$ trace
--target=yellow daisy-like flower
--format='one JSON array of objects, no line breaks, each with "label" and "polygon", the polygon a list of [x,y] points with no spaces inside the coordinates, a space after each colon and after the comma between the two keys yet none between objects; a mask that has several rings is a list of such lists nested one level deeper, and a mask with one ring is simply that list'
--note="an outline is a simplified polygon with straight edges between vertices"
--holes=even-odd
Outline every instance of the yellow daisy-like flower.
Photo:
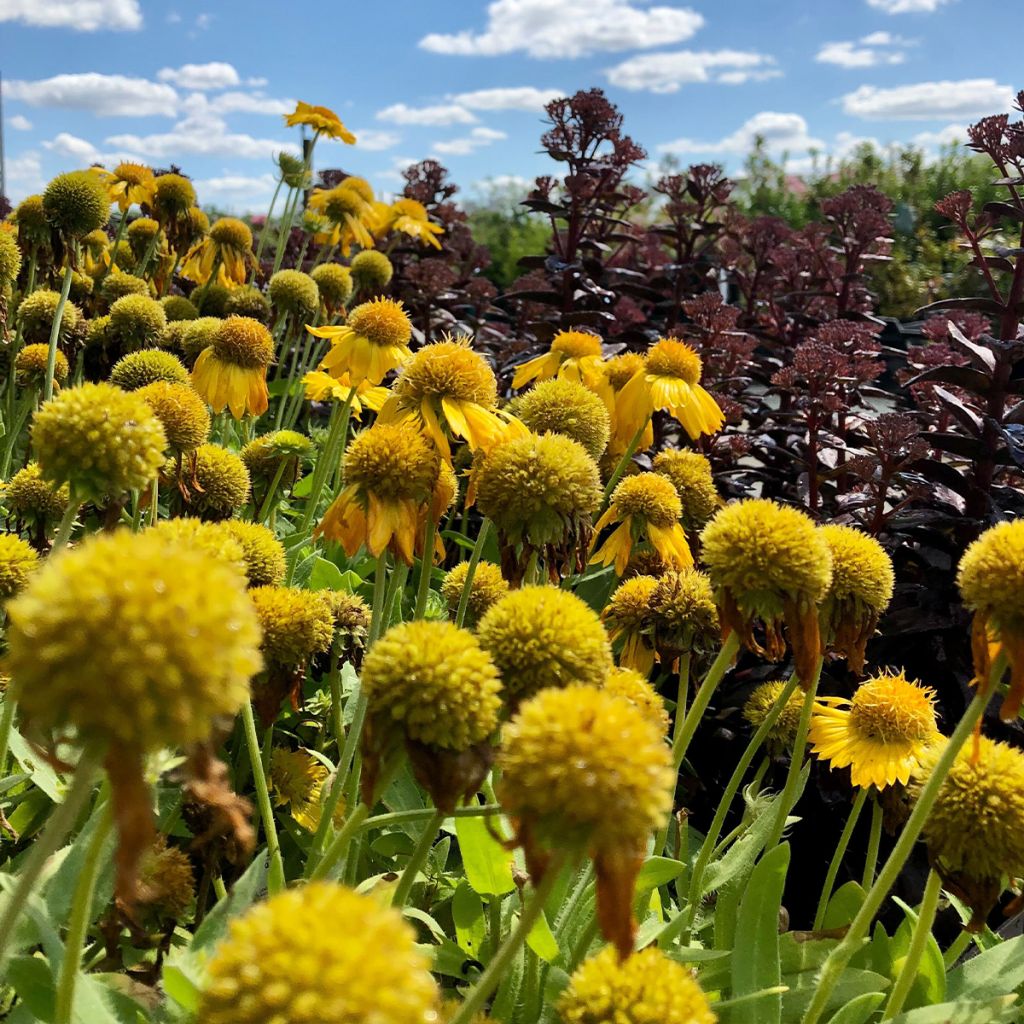
[{"label": "yellow daisy-like flower", "polygon": [[[306,399],[313,401],[321,401],[334,400],[342,403],[348,400],[353,389],[348,372],[336,378],[318,369],[305,374],[302,379]],[[355,386],[355,392],[351,399],[351,413],[356,419],[360,419],[364,407],[375,412],[380,411],[390,394],[387,388],[377,385],[373,385],[365,379]]]},{"label": "yellow daisy-like flower", "polygon": [[347,256],[354,242],[364,249],[371,249],[374,244],[373,230],[377,225],[372,190],[363,179],[349,177],[331,189],[315,189],[309,199],[309,208],[327,220],[330,229],[313,236],[318,244],[332,246],[340,244],[342,253]]},{"label": "yellow daisy-like flower", "polygon": [[634,545],[651,545],[668,566],[679,570],[693,566],[693,558],[679,520],[682,510],[678,494],[669,479],[654,473],[640,473],[622,480],[613,493],[609,507],[595,525],[595,539],[605,527],[615,523],[619,524],[602,545],[591,556],[591,562],[598,564],[614,564],[617,576],[625,573]]},{"label": "yellow daisy-like flower", "polygon": [[255,266],[255,256],[252,250],[252,233],[247,224],[237,218],[225,217],[216,221],[210,229],[209,234],[195,245],[185,256],[181,270],[181,276],[203,286],[213,278],[217,284],[229,288],[239,287],[245,284],[249,270]]},{"label": "yellow daisy-like flower", "polygon": [[623,641],[619,657],[620,666],[633,669],[647,676],[653,667],[655,659],[655,653],[649,642],[648,634],[650,625],[651,601],[659,586],[659,581],[654,576],[638,575],[622,582],[612,595],[601,615],[613,643]]},{"label": "yellow daisy-like flower", "polygon": [[398,231],[432,246],[440,251],[441,244],[437,237],[445,232],[440,225],[431,222],[426,208],[416,200],[402,197],[398,199],[386,208],[386,218],[383,225],[383,231]]},{"label": "yellow daisy-like flower", "polygon": [[651,347],[643,370],[636,373],[618,394],[616,401],[616,425],[619,431],[618,440],[628,443],[655,411],[664,410],[681,424],[691,439],[718,431],[724,423],[724,415],[712,396],[700,385],[702,362],[696,351],[684,342],[673,339],[661,339]]},{"label": "yellow daisy-like flower", "polygon": [[324,357],[319,368],[340,379],[346,373],[350,380],[358,383],[366,380],[375,385],[380,383],[386,374],[410,357],[411,324],[400,301],[381,297],[359,305],[350,311],[346,325],[305,328],[314,336],[331,340],[331,348]]},{"label": "yellow daisy-like flower", "polygon": [[566,377],[597,391],[607,386],[602,367],[602,343],[600,337],[589,332],[570,330],[558,332],[552,340],[548,353],[520,364],[516,369],[513,380],[513,388],[518,389],[533,380],[544,380],[554,377]]},{"label": "yellow daisy-like flower", "polygon": [[850,699],[835,697],[820,698],[813,713],[809,734],[812,750],[834,768],[850,767],[852,784],[856,786],[874,785],[879,790],[898,782],[905,785],[917,768],[924,751],[940,738],[935,719],[935,690],[907,680],[901,672],[882,674],[863,683]]},{"label": "yellow daisy-like flower", "polygon": [[232,316],[222,322],[210,345],[199,354],[192,373],[192,385],[217,414],[227,407],[236,420],[247,414],[258,417],[268,409],[269,397],[266,381],[266,371],[273,357],[273,340],[267,328],[250,317]]},{"label": "yellow daisy-like flower", "polygon": [[380,423],[411,424],[432,440],[445,460],[451,462],[450,438],[463,439],[472,450],[487,452],[499,441],[528,434],[528,430],[513,417],[497,408],[497,383],[493,371],[484,357],[472,349],[468,340],[456,340],[449,337],[423,347],[405,362],[393,387],[391,396],[380,410]]},{"label": "yellow daisy-like flower", "polygon": [[345,127],[336,113],[328,107],[308,104],[302,101],[297,101],[296,108],[291,114],[285,115],[285,124],[290,127],[305,126],[312,128],[319,135],[325,135],[329,138],[336,139],[351,145],[356,143],[356,136]]},{"label": "yellow daisy-like flower", "polygon": [[[272,752],[268,781],[270,790],[277,806],[287,807],[295,821],[306,831],[315,832],[319,826],[322,813],[323,789],[330,775],[328,768],[304,749],[294,750],[283,747],[275,747]],[[344,820],[344,807],[339,803],[334,816],[335,822],[339,824]]]},{"label": "yellow daisy-like flower", "polygon": [[92,169],[101,179],[107,189],[110,201],[116,204],[123,215],[132,205],[150,205],[153,199],[156,179],[152,169],[145,165],[129,162],[122,162],[117,165],[111,173],[99,168]]}]

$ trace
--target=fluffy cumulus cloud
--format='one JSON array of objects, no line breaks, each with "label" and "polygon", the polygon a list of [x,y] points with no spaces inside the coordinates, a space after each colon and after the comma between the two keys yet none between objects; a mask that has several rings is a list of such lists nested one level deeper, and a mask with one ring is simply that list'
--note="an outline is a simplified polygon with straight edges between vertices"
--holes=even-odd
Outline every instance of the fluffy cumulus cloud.
[{"label": "fluffy cumulus cloud", "polygon": [[704,51],[681,51],[638,55],[608,69],[606,73],[611,84],[631,90],[647,90],[661,94],[677,92],[683,85],[716,82],[727,84],[739,84],[751,80],[762,80],[780,75],[772,57],[755,52],[734,50]]},{"label": "fluffy cumulus cloud", "polygon": [[5,94],[8,99],[22,101],[34,107],[48,107],[89,113],[100,116],[174,116],[178,103],[178,94],[170,85],[132,77],[89,72],[59,75],[35,81],[13,80],[5,83]]},{"label": "fluffy cumulus cloud", "polygon": [[816,61],[835,65],[846,68],[862,68],[883,65],[894,65],[903,63],[906,58],[906,47],[912,45],[910,41],[886,32],[875,32],[853,41],[828,42],[822,45],[815,57]]},{"label": "fluffy cumulus cloud", "polygon": [[19,201],[27,195],[41,191],[45,184],[45,179],[42,172],[42,162],[40,154],[34,150],[30,150],[8,159],[6,163],[6,176],[9,189],[9,198],[13,201]]},{"label": "fluffy cumulus cloud", "polygon": [[240,78],[237,71],[231,64],[223,62],[212,62],[203,64],[185,64],[178,68],[164,68],[157,72],[157,79],[187,90],[217,90],[234,87],[240,84]]},{"label": "fluffy cumulus cloud", "polygon": [[[356,129],[352,130],[356,136],[358,149],[375,152],[390,149],[397,145],[401,140],[401,136],[394,132],[375,129]],[[330,144],[334,140],[322,139],[320,145],[326,143]]]},{"label": "fluffy cumulus cloud", "polygon": [[868,120],[933,120],[982,116],[996,111],[1009,109],[1013,101],[1013,89],[990,78],[955,81],[939,81],[918,83],[890,88],[865,85],[842,97],[842,106],[846,114]]},{"label": "fluffy cumulus cloud", "polygon": [[31,121],[22,115],[16,114],[8,119],[8,123],[12,129],[19,131],[30,131],[33,126]]},{"label": "fluffy cumulus cloud", "polygon": [[442,126],[457,124],[473,124],[478,119],[463,105],[456,103],[419,107],[411,107],[403,103],[398,103],[377,111],[376,119],[401,125]]},{"label": "fluffy cumulus cloud", "polygon": [[446,156],[461,156],[468,155],[478,149],[507,138],[506,133],[501,131],[481,126],[472,129],[468,136],[434,143],[433,150],[435,154]]},{"label": "fluffy cumulus cloud", "polygon": [[950,124],[939,130],[935,131],[926,131],[915,134],[911,139],[911,143],[925,150],[936,150],[954,144],[964,144],[967,140],[967,125],[955,124]]},{"label": "fluffy cumulus cloud", "polygon": [[657,147],[660,152],[683,155],[690,154],[746,154],[759,138],[763,140],[768,149],[775,153],[790,152],[805,152],[812,149],[822,150],[826,148],[824,141],[810,136],[806,120],[800,114],[765,111],[752,116],[737,130],[718,140],[702,140],[682,138],[661,144]]},{"label": "fluffy cumulus cloud", "polygon": [[866,0],[869,6],[891,15],[914,13],[933,13],[946,3],[952,0]]},{"label": "fluffy cumulus cloud", "polygon": [[198,179],[194,183],[198,194],[201,200],[212,203],[231,212],[264,212],[274,191],[277,179],[272,173],[251,176],[229,172],[219,175]]},{"label": "fluffy cumulus cloud", "polygon": [[141,28],[143,21],[139,0],[0,0],[0,22],[19,22],[26,25],[49,28],[64,28],[89,32],[101,30],[136,30]]},{"label": "fluffy cumulus cloud", "polygon": [[564,91],[557,89],[542,89],[530,86],[517,87],[491,88],[456,94],[448,97],[452,102],[472,110],[507,110],[540,111],[551,101],[565,95]]},{"label": "fluffy cumulus cloud", "polygon": [[228,91],[211,98],[202,93],[191,93],[182,103],[182,109],[189,117],[218,116],[236,112],[280,116],[291,112],[295,106],[295,100],[269,98],[258,92],[252,93],[236,91]]},{"label": "fluffy cumulus cloud", "polygon": [[[703,16],[688,8],[648,4],[630,0],[533,0],[495,0],[487,6],[487,22],[482,30],[467,29],[454,33],[431,33],[421,39],[419,45],[430,52],[451,55],[491,56],[521,51],[538,58],[575,58],[598,52],[613,52],[667,45],[689,39],[704,23]],[[450,5],[449,11],[467,10],[466,6]]]}]

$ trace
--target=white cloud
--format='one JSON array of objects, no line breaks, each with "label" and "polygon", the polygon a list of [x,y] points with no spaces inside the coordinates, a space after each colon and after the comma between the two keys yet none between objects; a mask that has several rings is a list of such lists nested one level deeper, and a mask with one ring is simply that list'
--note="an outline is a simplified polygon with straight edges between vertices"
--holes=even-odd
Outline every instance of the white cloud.
[{"label": "white cloud", "polygon": [[139,78],[90,72],[73,74],[62,74],[46,79],[31,81],[15,80],[5,83],[5,94],[10,99],[23,101],[34,107],[48,107],[87,112],[100,116],[173,116],[178,102],[178,94],[171,86]]},{"label": "white cloud", "polygon": [[30,150],[7,160],[6,165],[6,174],[9,191],[8,198],[13,202],[18,202],[26,196],[35,193],[41,192],[45,184],[45,179],[42,173],[41,155],[36,151]]},{"label": "white cloud", "polygon": [[264,212],[273,193],[277,180],[276,176],[270,173],[254,176],[249,176],[225,172],[223,175],[200,179],[194,182],[200,201],[213,204],[234,212]]},{"label": "white cloud", "polygon": [[203,64],[186,64],[176,69],[164,68],[157,72],[157,77],[160,81],[167,82],[187,90],[218,90],[240,85],[240,78],[237,71],[231,64],[223,62],[211,62]]},{"label": "white cloud", "polygon": [[891,15],[909,13],[933,13],[941,6],[951,0],[867,0],[869,6],[880,10]]},{"label": "white cloud", "polygon": [[[887,33],[875,33],[856,42],[850,41],[824,43],[814,58],[817,62],[837,65],[846,68],[861,68],[882,65],[894,65],[903,63],[907,57],[903,50],[890,48],[897,45]],[[873,45],[867,42],[872,39],[877,40]]]},{"label": "white cloud", "polygon": [[556,89],[541,89],[529,86],[517,87],[493,88],[451,95],[448,99],[464,107],[475,110],[509,110],[540,111],[551,101],[565,95],[564,91]]},{"label": "white cloud", "polygon": [[43,143],[44,147],[63,157],[74,159],[87,164],[96,162],[99,155],[94,145],[86,140],[66,132],[61,132],[51,140]]},{"label": "white cloud", "polygon": [[146,135],[120,134],[108,137],[105,141],[109,146],[134,152],[149,160],[167,160],[190,156],[218,156],[242,159],[257,159],[272,158],[281,151],[298,152],[296,145],[274,139],[260,138],[242,133],[231,133],[223,120],[209,113],[189,117],[175,125],[171,131]]},{"label": "white cloud", "polygon": [[438,142],[433,145],[432,149],[434,153],[447,156],[463,156],[471,153],[478,149],[507,138],[507,134],[501,131],[480,126],[472,129],[469,136]]},{"label": "white cloud", "polygon": [[663,94],[677,92],[682,85],[715,81],[727,84],[741,84],[746,80],[776,77],[781,73],[773,67],[774,59],[770,56],[748,51],[725,50],[711,51],[681,51],[638,55],[608,69],[605,73],[612,84],[631,90],[646,90]]},{"label": "white cloud", "polygon": [[295,101],[290,99],[276,99],[263,96],[262,93],[250,93],[235,91],[228,91],[211,98],[201,93],[192,93],[183,100],[182,108],[188,116],[194,117],[210,115],[217,116],[235,112],[262,114],[279,116],[291,112],[295,106]]},{"label": "white cloud", "polygon": [[404,125],[441,126],[456,124],[472,124],[478,119],[465,107],[456,103],[415,108],[402,103],[397,103],[377,112],[376,119]]},{"label": "white cloud", "polygon": [[[561,0],[557,4],[547,0],[495,0],[487,6],[487,26],[480,32],[468,29],[452,34],[432,33],[420,39],[419,46],[432,52],[450,55],[490,56],[520,51],[537,58],[574,58],[597,52],[612,52],[666,45],[690,39],[704,23],[704,17],[689,8],[652,6],[627,0]],[[450,10],[466,9],[458,5],[451,5]]]},{"label": "white cloud", "polygon": [[375,178],[387,181],[391,183],[404,183],[403,171],[410,166],[419,162],[419,158],[404,156],[397,156],[392,158],[391,166],[385,170],[379,171],[374,174]]},{"label": "white cloud", "polygon": [[31,130],[33,126],[31,121],[22,115],[16,114],[7,119],[11,128],[20,131],[27,131]]},{"label": "white cloud", "polygon": [[806,120],[798,114],[764,111],[753,116],[734,132],[716,141],[705,141],[683,138],[661,144],[657,148],[660,152],[680,154],[701,153],[745,154],[752,148],[757,138],[762,138],[770,152],[803,152],[813,149],[825,150],[825,143],[821,140],[810,136]]},{"label": "white cloud", "polygon": [[1014,95],[1011,86],[997,83],[993,78],[952,81],[925,82],[889,88],[865,85],[842,97],[844,113],[868,120],[932,120],[956,117],[971,117],[997,113],[1010,109]]},{"label": "white cloud", "polygon": [[88,32],[100,30],[136,30],[142,28],[142,14],[138,0],[0,0],[0,22],[13,21],[36,27],[65,28]]},{"label": "white cloud", "polygon": [[[352,133],[356,135],[357,143],[357,148],[368,151],[383,151],[394,147],[401,141],[401,137],[396,133],[384,130],[370,129],[354,129]],[[334,141],[332,140],[321,140],[321,144],[325,141]]]},{"label": "white cloud", "polygon": [[964,144],[967,140],[967,127],[959,124],[950,124],[937,131],[926,131],[918,133],[912,137],[911,142],[915,145],[927,150],[939,149],[952,144]]}]

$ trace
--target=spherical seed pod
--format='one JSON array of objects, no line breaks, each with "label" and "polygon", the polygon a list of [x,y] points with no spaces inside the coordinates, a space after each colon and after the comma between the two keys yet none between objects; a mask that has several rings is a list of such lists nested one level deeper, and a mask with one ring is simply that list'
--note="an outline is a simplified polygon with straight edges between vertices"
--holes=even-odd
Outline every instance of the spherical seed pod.
[{"label": "spherical seed pod", "polygon": [[611,670],[604,684],[604,690],[628,701],[645,715],[659,730],[662,734],[667,736],[670,722],[669,716],[662,698],[644,675],[630,668],[620,667]]},{"label": "spherical seed pod", "polygon": [[223,285],[211,283],[202,288],[199,298],[198,309],[202,317],[214,317],[223,318],[229,315],[228,305],[232,295],[232,290]]},{"label": "spherical seed pod", "polygon": [[113,304],[123,297],[133,295],[149,297],[150,292],[148,283],[143,279],[132,274],[115,269],[110,272],[104,280],[101,289],[101,294],[109,304]]},{"label": "spherical seed pod", "polygon": [[[414,932],[398,911],[383,905],[371,895],[360,895],[335,883],[321,882],[286,891],[256,905],[231,922],[227,937],[216,947],[207,965],[207,980],[200,997],[198,1016],[205,1024],[268,1024],[276,1018],[289,1024],[346,1024],[364,1021],[376,1024],[435,1024],[438,991],[429,971],[429,960],[416,948]],[[346,930],[340,936],[336,924],[345,921]]]},{"label": "spherical seed pod", "polygon": [[601,687],[612,666],[609,639],[596,613],[575,595],[554,587],[530,586],[509,593],[493,604],[479,622],[477,634],[481,644],[494,661],[504,684],[506,698],[514,705],[543,689],[580,684]]},{"label": "spherical seed pod", "polygon": [[198,310],[188,298],[178,295],[168,295],[161,300],[168,323],[180,321],[189,321],[196,320],[199,316]]},{"label": "spherical seed pod", "polygon": [[39,565],[38,554],[32,546],[15,534],[7,533],[0,533],[0,602],[5,602],[22,591]]},{"label": "spherical seed pod", "polygon": [[180,517],[174,519],[160,520],[150,529],[168,541],[182,547],[203,552],[244,577],[246,567],[243,549],[239,541],[233,537],[223,528],[225,524],[206,522],[193,517]]},{"label": "spherical seed pod", "polygon": [[338,264],[322,264],[312,270],[310,275],[317,284],[321,298],[329,309],[336,310],[346,305],[352,297],[354,285],[349,269]]},{"label": "spherical seed pod", "polygon": [[263,586],[250,589],[250,594],[261,625],[263,638],[262,648],[266,661],[284,667],[295,667],[305,665],[313,655],[325,651],[329,648],[333,634],[333,623],[328,606],[319,592],[279,586]]},{"label": "spherical seed pod", "polygon": [[[475,623],[498,600],[509,592],[509,585],[503,576],[499,565],[481,560],[476,567],[470,587],[466,616],[467,624]],[[458,609],[468,573],[469,561],[459,563],[446,573],[441,588],[441,593],[453,618]]]},{"label": "spherical seed pod", "polygon": [[126,234],[129,244],[136,259],[141,259],[160,234],[160,225],[154,218],[140,217],[132,221],[128,226]]},{"label": "spherical seed pod", "polygon": [[50,181],[43,194],[43,207],[47,220],[53,228],[67,239],[79,239],[106,223],[110,204],[105,188],[97,176],[87,171],[76,171],[59,175]]},{"label": "spherical seed pod", "polygon": [[0,230],[0,292],[17,279],[21,266],[21,253],[14,233],[6,230]]},{"label": "spherical seed pod", "polygon": [[265,525],[238,520],[227,520],[218,527],[241,545],[245,571],[250,587],[278,586],[283,583],[286,571],[286,557],[283,545]]},{"label": "spherical seed pod", "polygon": [[[59,293],[42,287],[24,298],[17,309],[17,318],[21,325],[23,340],[28,343],[48,344],[60,297]],[[81,314],[77,307],[68,301],[63,308],[58,339],[61,344],[67,344],[78,328],[81,320]]]},{"label": "spherical seed pod", "polygon": [[189,487],[189,495],[185,502],[188,512],[208,521],[215,521],[230,518],[247,502],[250,491],[250,482],[247,470],[239,457],[220,445],[205,442],[195,450],[195,459],[191,481],[197,486]]},{"label": "spherical seed pod", "polygon": [[297,270],[286,269],[278,272],[271,277],[267,288],[272,306],[281,312],[286,312],[301,320],[312,320],[319,309],[320,303],[319,289],[314,279],[309,275]]},{"label": "spherical seed pod", "polygon": [[182,357],[184,353],[184,338],[189,326],[194,322],[190,320],[178,320],[169,322],[160,340],[160,347]]},{"label": "spherical seed pod", "polygon": [[56,486],[67,483],[78,500],[100,500],[120,497],[133,490],[145,490],[157,474],[162,461],[166,440],[161,423],[146,402],[136,394],[125,392],[113,385],[87,383],[61,392],[40,407],[33,420],[31,433],[32,443],[44,478]]},{"label": "spherical seed pod", "polygon": [[[44,343],[27,344],[15,357],[15,379],[19,387],[27,389],[39,389],[44,386],[49,354],[49,345]],[[54,382],[60,388],[66,383],[70,369],[67,357],[58,349],[55,355]]]},{"label": "spherical seed pod", "polygon": [[191,860],[182,850],[168,845],[165,837],[161,835],[139,861],[139,887],[136,913],[141,913],[144,920],[167,924],[180,921],[195,900],[195,880]]},{"label": "spherical seed pod", "polygon": [[722,505],[713,480],[711,465],[706,457],[697,452],[686,450],[666,450],[657,454],[653,461],[653,471],[670,479],[681,502],[681,521],[686,532],[700,532]]},{"label": "spherical seed pod", "polygon": [[124,351],[132,351],[144,348],[154,348],[159,344],[167,325],[166,317],[162,304],[146,295],[127,295],[114,302],[110,308],[109,335]]},{"label": "spherical seed pod", "polygon": [[138,388],[137,393],[150,407],[163,425],[168,447],[174,453],[181,454],[193,451],[208,440],[211,424],[210,416],[205,404],[189,383],[169,380],[157,380]]},{"label": "spherical seed pod", "polygon": [[258,624],[239,575],[207,554],[180,546],[151,531],[135,534],[123,530],[90,538],[40,569],[24,592],[7,606],[10,620],[8,662],[14,695],[33,729],[51,731],[73,725],[82,746],[116,744],[144,752],[206,740],[215,719],[234,716],[249,693],[249,679],[260,666]]},{"label": "spherical seed pod", "polygon": [[87,348],[94,349],[104,348],[110,343],[109,330],[110,317],[105,315],[87,321],[85,343]]},{"label": "spherical seed pod", "polygon": [[552,378],[538,384],[529,391],[516,398],[509,406],[509,411],[523,422],[533,433],[542,434],[549,432],[564,435],[580,443],[591,457],[598,461],[607,446],[610,435],[610,421],[607,409],[599,397],[580,383],[566,378]]},{"label": "spherical seed pod", "polygon": [[194,188],[188,179],[178,174],[168,173],[156,177],[154,184],[153,208],[159,220],[164,224],[169,220],[176,220],[188,214],[196,201],[196,194]]},{"label": "spherical seed pod", "polygon": [[189,380],[188,372],[178,358],[172,354],[161,349],[152,348],[130,352],[115,363],[111,371],[110,379],[112,383],[126,391],[135,391],[157,381],[181,384],[187,384]]},{"label": "spherical seed pod", "polygon": [[612,594],[600,616],[607,629],[613,643],[622,642],[619,658],[620,665],[638,671],[646,677],[654,666],[655,655],[650,634],[652,630],[651,617],[651,602],[660,582],[656,578],[645,575],[638,575],[623,581]]},{"label": "spherical seed pod", "polygon": [[48,245],[51,232],[51,227],[46,217],[41,195],[29,195],[16,208],[13,216],[18,228],[18,240],[25,249],[30,249],[40,245]]},{"label": "spherical seed pod", "polygon": [[253,479],[272,479],[282,462],[291,463],[297,468],[300,460],[311,458],[315,451],[315,443],[306,435],[293,430],[279,430],[258,437],[244,446],[240,453],[241,457]]},{"label": "spherical seed pod", "polygon": [[270,323],[272,316],[271,306],[266,295],[257,288],[253,287],[237,288],[230,292],[224,305],[224,316],[241,316],[253,319],[265,325]]},{"label": "spherical seed pod", "polygon": [[209,316],[203,316],[196,320],[189,322],[181,337],[183,354],[186,365],[192,365],[203,350],[211,346],[222,322],[221,318]]},{"label": "spherical seed pod", "polygon": [[125,273],[130,273],[137,267],[129,243],[123,239],[114,245],[111,251],[112,266],[122,269]]},{"label": "spherical seed pod", "polygon": [[393,274],[393,268],[391,262],[385,254],[375,250],[364,250],[356,255],[352,260],[350,266],[350,273],[356,289],[366,294],[378,293],[389,284]]},{"label": "spherical seed pod", "polygon": [[650,641],[663,661],[670,661],[682,654],[711,647],[720,635],[719,617],[710,580],[704,573],[691,569],[668,571],[658,578],[657,586],[651,594],[649,628]]},{"label": "spherical seed pod", "polygon": [[34,520],[41,523],[56,522],[62,518],[67,508],[69,493],[67,485],[55,488],[44,479],[38,463],[32,462],[12,476],[2,491],[2,503],[14,517],[21,521]]},{"label": "spherical seed pod", "polygon": [[324,591],[323,593],[330,607],[334,622],[335,634],[334,647],[355,660],[365,645],[372,617],[370,608],[363,599],[356,594],[343,591]]},{"label": "spherical seed pod", "polygon": [[[792,692],[766,736],[765,747],[776,756],[792,751],[802,711],[804,695],[797,689]],[[760,684],[751,691],[744,704],[742,713],[745,720],[755,729],[762,726],[788,684],[782,681],[772,681]]]}]

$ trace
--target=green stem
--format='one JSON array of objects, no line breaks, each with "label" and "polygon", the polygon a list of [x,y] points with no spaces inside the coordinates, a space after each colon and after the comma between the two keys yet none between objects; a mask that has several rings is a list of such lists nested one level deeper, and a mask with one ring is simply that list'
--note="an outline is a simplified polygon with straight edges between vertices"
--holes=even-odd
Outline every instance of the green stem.
[{"label": "green stem", "polygon": [[151,494],[150,498],[151,502],[149,516],[149,522],[150,526],[155,526],[159,518],[159,476],[155,476],[152,483]]},{"label": "green stem", "polygon": [[259,810],[267,843],[267,851],[270,864],[268,879],[268,890],[271,896],[285,888],[285,880],[283,864],[275,822],[263,762],[251,701],[246,700],[243,704],[241,712],[247,750],[255,785]]},{"label": "green stem", "polygon": [[989,686],[980,689],[971,702],[921,791],[900,836],[842,941],[831,952],[822,967],[817,987],[801,1024],[819,1024],[834,989],[850,960],[860,947],[862,939],[867,935],[874,918],[897,879],[911,852],[935,803],[944,782],[957,755],[981,719],[1000,674],[1005,671],[1005,660],[1001,657],[996,660]]},{"label": "green stem", "polygon": [[473,579],[489,533],[491,524],[489,519],[484,518],[481,524],[476,541],[472,550],[462,591],[457,610],[455,624],[460,627],[464,624],[469,602]]},{"label": "green stem", "polygon": [[545,903],[556,881],[564,860],[556,856],[548,866],[543,877],[523,906],[517,926],[498,950],[477,982],[469,992],[464,1002],[451,1018],[450,1024],[469,1024],[477,1013],[482,1010],[487,1000],[496,988],[534,925],[543,913]]},{"label": "green stem", "polygon": [[55,554],[65,547],[71,535],[80,506],[72,493],[69,497],[67,508],[55,534],[51,550]]},{"label": "green stem", "polygon": [[628,467],[639,445],[640,441],[650,419],[649,415],[633,436],[626,450],[616,466],[604,489],[603,497],[600,512],[604,512],[608,505],[612,493]]},{"label": "green stem", "polygon": [[[432,807],[385,813],[367,818],[361,823],[360,830],[364,831],[374,828],[380,828],[391,825],[429,820],[435,813]],[[476,804],[457,808],[445,817],[458,818],[486,817],[501,813],[502,807],[494,802],[486,804]]]},{"label": "green stem", "polygon": [[872,797],[872,812],[869,839],[862,881],[862,885],[866,892],[873,885],[879,853],[883,819],[882,807],[876,795]]},{"label": "green stem", "polygon": [[727,671],[731,666],[740,646],[740,638],[734,630],[725,641],[699,688],[681,726],[673,739],[672,751],[675,770],[678,772],[701,719],[717,687]]},{"label": "green stem", "polygon": [[117,231],[112,246],[109,250],[110,258],[110,262],[103,270],[95,284],[94,289],[95,294],[99,292],[107,276],[116,264],[117,254],[119,245],[123,238],[128,222],[127,211],[123,211],[120,215]]},{"label": "green stem", "polygon": [[417,877],[426,861],[445,817],[443,812],[435,811],[432,817],[428,820],[396,887],[393,895],[392,906],[400,908],[405,906]]},{"label": "green stem", "polygon": [[418,620],[424,618],[426,611],[429,595],[436,533],[436,524],[432,509],[428,506],[424,533],[423,550],[421,558],[416,600],[413,619]]},{"label": "green stem", "polygon": [[271,481],[265,498],[258,512],[256,521],[264,524],[269,516],[272,505],[275,498],[282,478],[288,462],[287,458],[281,458],[279,464]]},{"label": "green stem", "polygon": [[279,232],[271,275],[276,274],[280,268],[282,263],[285,249],[290,236],[297,202],[297,197],[301,190],[289,186],[279,227]]},{"label": "green stem", "polygon": [[976,937],[964,928],[957,937],[946,950],[943,956],[945,968],[947,972],[952,969],[955,964],[972,943]]},{"label": "green stem", "polygon": [[299,533],[306,533],[309,529],[318,507],[325,483],[334,463],[338,462],[347,435],[352,403],[355,393],[354,386],[343,403],[334,407],[323,449],[315,464],[311,489],[299,529]]},{"label": "green stem", "polygon": [[50,336],[46,372],[43,393],[43,400],[47,401],[52,398],[58,341],[62,324],[64,310],[67,303],[73,276],[73,250],[69,250],[59,300],[54,315]]},{"label": "green stem", "polygon": [[853,832],[868,796],[870,787],[861,787],[858,791],[828,869],[818,904],[812,928],[813,931],[818,931],[822,928],[827,908],[841,864],[845,856]]},{"label": "green stem", "polygon": [[24,424],[35,404],[35,391],[15,403],[15,407],[8,420],[8,435],[4,440],[4,448],[0,477],[6,479],[9,472],[15,450]]},{"label": "green stem", "polygon": [[310,881],[319,881],[329,878],[333,870],[346,852],[350,841],[361,829],[364,822],[369,816],[370,808],[364,803],[360,802],[352,811],[342,827],[334,837],[323,856],[308,875]]},{"label": "green stem", "polygon": [[13,720],[16,707],[16,703],[9,689],[4,694],[2,715],[0,713],[0,779],[5,777],[6,773],[10,736],[13,725]]},{"label": "green stem", "polygon": [[941,879],[935,870],[931,869],[929,874],[907,953],[882,1015],[882,1021],[890,1020],[900,1012],[918,976],[918,969],[930,936],[942,888]]},{"label": "green stem", "polygon": [[272,195],[265,222],[260,233],[255,254],[255,265],[253,269],[251,281],[255,281],[256,276],[259,271],[260,263],[273,213],[283,183],[283,177],[279,177]]},{"label": "green stem", "polygon": [[680,658],[679,666],[675,715],[673,725],[672,741],[674,746],[683,721],[686,715],[686,708],[690,681],[692,653],[688,650]]},{"label": "green stem", "polygon": [[65,942],[65,954],[60,968],[55,1001],[55,1024],[71,1024],[76,982],[81,966],[84,946],[87,936],[93,902],[98,878],[101,868],[101,854],[112,829],[113,818],[109,804],[103,811],[103,816],[88,844],[76,883]]}]

